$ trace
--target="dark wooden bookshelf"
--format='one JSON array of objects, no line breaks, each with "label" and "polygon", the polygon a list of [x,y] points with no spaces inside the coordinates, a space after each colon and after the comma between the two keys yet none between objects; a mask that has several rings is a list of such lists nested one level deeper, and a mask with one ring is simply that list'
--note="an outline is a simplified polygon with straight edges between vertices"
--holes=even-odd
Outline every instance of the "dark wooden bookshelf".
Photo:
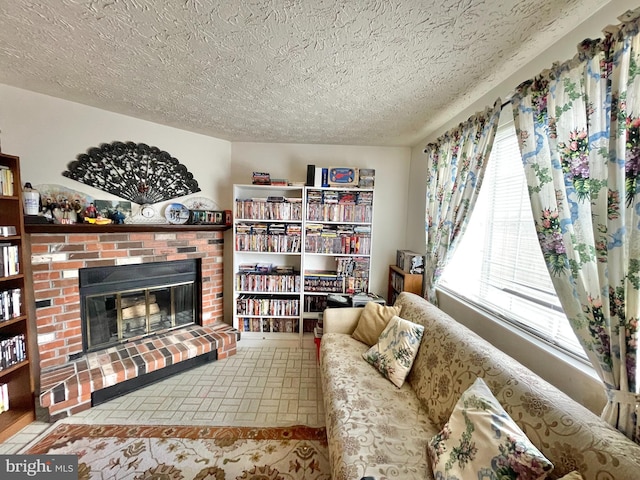
[{"label": "dark wooden bookshelf", "polygon": [[394,265],[389,265],[388,294],[387,301],[389,305],[393,305],[398,295],[403,291],[422,295],[423,279],[423,274],[411,274]]},{"label": "dark wooden bookshelf", "polygon": [[0,384],[8,384],[9,409],[0,414],[0,443],[17,433],[23,428],[35,420],[35,392],[34,363],[37,363],[37,354],[35,344],[35,326],[27,311],[31,293],[27,285],[25,272],[27,267],[27,249],[25,243],[25,235],[22,198],[22,186],[20,174],[19,157],[0,153],[0,166],[9,168],[13,176],[13,194],[3,196],[0,191],[0,226],[15,226],[16,235],[0,236],[0,242],[18,246],[19,274],[0,277],[0,292],[15,289],[21,289],[20,316],[0,322],[0,338],[24,334],[26,346],[26,359],[0,371]]}]

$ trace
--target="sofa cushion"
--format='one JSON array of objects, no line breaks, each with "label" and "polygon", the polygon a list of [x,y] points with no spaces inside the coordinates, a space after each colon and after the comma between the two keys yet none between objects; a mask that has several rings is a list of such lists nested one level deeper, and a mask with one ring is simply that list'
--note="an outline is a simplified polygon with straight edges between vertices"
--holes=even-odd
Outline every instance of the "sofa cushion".
[{"label": "sofa cushion", "polygon": [[522,366],[513,366],[514,378],[496,393],[496,397],[507,412],[522,428],[525,433],[556,466],[550,478],[558,478],[573,471],[579,471],[585,479],[591,480],[603,478],[620,479],[637,479],[640,468],[640,458],[638,454],[638,446],[583,406],[572,400],[565,394]]},{"label": "sofa cushion", "polygon": [[558,480],[584,480],[584,479],[580,473],[576,471],[573,471],[562,477]]},{"label": "sofa cushion", "polygon": [[403,480],[433,478],[427,459],[427,441],[439,431],[429,421],[425,411],[407,382],[398,389],[362,359],[362,354],[369,348],[349,335],[334,333],[324,333],[321,343],[321,375],[332,478],[343,480],[357,480],[369,474],[377,479],[388,478]]},{"label": "sofa cushion", "polygon": [[378,369],[381,374],[395,385],[401,387],[411,368],[422,338],[424,330],[423,326],[398,317],[394,316],[381,334],[376,344],[363,354],[364,359]]},{"label": "sofa cushion", "polygon": [[510,370],[515,361],[498,350],[485,340],[418,295],[402,292],[395,303],[402,306],[402,317],[425,326],[422,344],[414,361],[414,365],[407,379],[426,408],[432,421],[440,428],[448,421],[455,405],[464,391],[473,384],[476,378],[481,376],[494,394],[512,377]]},{"label": "sofa cushion", "polygon": [[379,304],[375,302],[367,302],[364,307],[361,314],[356,328],[352,335],[356,339],[370,346],[374,345],[378,340],[379,336],[393,317],[401,313],[401,306],[387,306]]},{"label": "sofa cushion", "polygon": [[441,432],[434,436],[428,446],[430,454],[434,476],[439,479],[488,478],[512,478],[536,480],[545,478],[554,467],[526,436],[500,405],[482,379],[478,378],[471,387],[464,392],[454,408],[453,413]]}]

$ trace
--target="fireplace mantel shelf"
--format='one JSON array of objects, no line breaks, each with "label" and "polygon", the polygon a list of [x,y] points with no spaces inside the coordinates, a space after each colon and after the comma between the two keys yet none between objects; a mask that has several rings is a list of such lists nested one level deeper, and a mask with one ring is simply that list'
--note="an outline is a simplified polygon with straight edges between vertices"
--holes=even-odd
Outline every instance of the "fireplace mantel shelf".
[{"label": "fireplace mantel shelf", "polygon": [[153,224],[126,224],[122,225],[114,224],[103,225],[81,224],[25,224],[25,232],[29,234],[36,233],[56,234],[59,233],[80,233],[84,234],[99,233],[142,232],[192,231],[226,231],[232,227],[229,225],[191,225]]}]

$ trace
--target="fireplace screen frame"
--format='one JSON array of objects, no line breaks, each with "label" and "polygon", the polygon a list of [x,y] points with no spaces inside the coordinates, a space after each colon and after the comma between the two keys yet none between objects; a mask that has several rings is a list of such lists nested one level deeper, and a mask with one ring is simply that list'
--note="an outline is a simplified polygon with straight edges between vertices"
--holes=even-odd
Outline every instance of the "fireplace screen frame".
[{"label": "fireplace screen frame", "polygon": [[[195,324],[202,325],[202,294],[201,263],[200,259],[181,260],[114,266],[84,268],[79,270],[79,275],[83,353],[101,350],[119,345],[123,343]],[[89,302],[97,297],[113,297],[114,307],[116,315],[116,332],[117,338],[95,345],[90,342],[91,331],[88,324],[90,313]],[[144,315],[141,314],[138,318],[144,317],[145,332],[137,335],[124,336],[122,330],[122,297],[135,293],[140,297],[144,296]],[[171,311],[167,312],[171,325],[152,331],[148,330],[150,322],[150,294],[169,289]],[[192,285],[192,293],[190,301],[193,306],[193,321],[176,324],[175,307],[175,286]]]}]

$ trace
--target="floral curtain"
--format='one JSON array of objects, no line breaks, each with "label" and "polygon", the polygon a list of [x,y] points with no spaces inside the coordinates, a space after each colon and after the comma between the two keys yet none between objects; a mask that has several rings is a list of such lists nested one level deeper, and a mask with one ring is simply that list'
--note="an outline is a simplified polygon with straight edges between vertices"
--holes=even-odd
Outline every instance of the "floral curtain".
[{"label": "floral curtain", "polygon": [[428,160],[428,173],[426,199],[426,219],[425,223],[426,235],[425,289],[425,297],[434,304],[437,302],[435,290],[444,268],[451,256],[466,226],[470,214],[475,204],[484,175],[497,128],[502,102],[498,99],[493,106],[475,115],[441,137],[434,143],[427,145],[425,150]]},{"label": "floral curtain", "polygon": [[515,123],[540,245],[560,301],[572,327],[604,384],[608,402],[601,416],[633,440],[639,441],[637,362],[638,320],[640,313],[640,51],[639,21],[635,20],[612,29],[602,41],[584,40],[576,57],[565,64],[558,65],[519,87],[512,99]]}]

